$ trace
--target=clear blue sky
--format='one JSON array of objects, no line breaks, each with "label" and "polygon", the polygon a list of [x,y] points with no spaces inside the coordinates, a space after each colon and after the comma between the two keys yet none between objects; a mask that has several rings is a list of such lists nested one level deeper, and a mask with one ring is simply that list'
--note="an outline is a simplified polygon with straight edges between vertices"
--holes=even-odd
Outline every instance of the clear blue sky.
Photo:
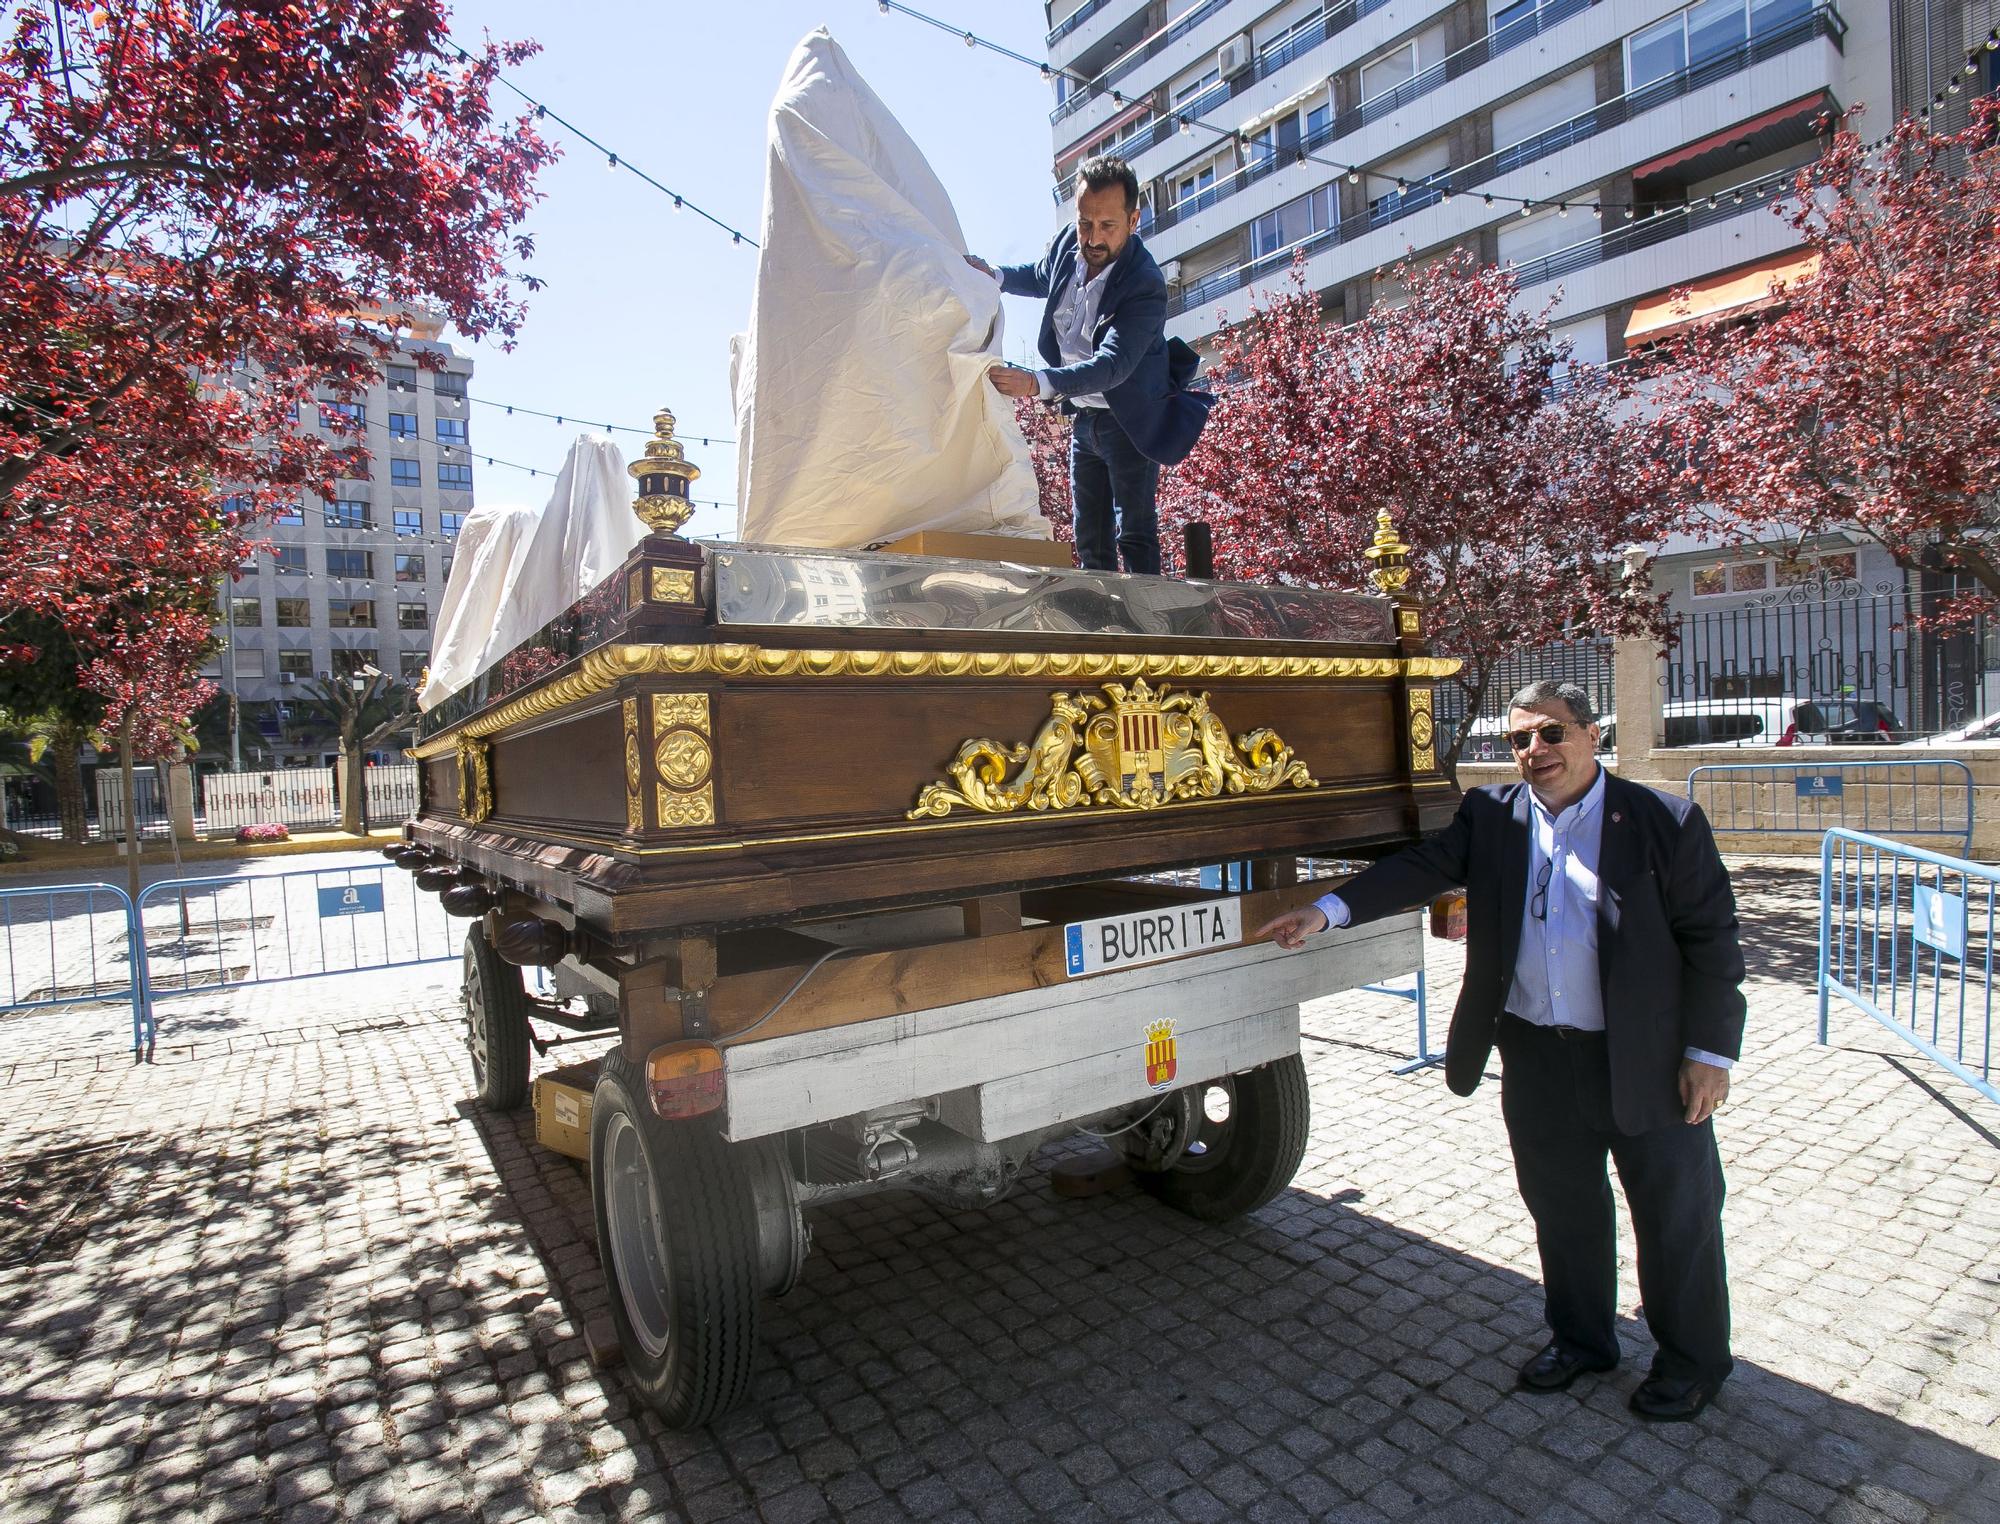
[{"label": "clear blue sky", "polygon": [[[539,41],[544,52],[512,75],[523,88],[651,175],[755,238],[760,231],[767,112],[785,62],[799,38],[823,23],[921,148],[951,193],[972,250],[1000,262],[1038,254],[1062,212],[1050,199],[1049,88],[1035,71],[864,0],[734,0],[730,3],[464,0],[453,15],[454,33],[470,45],[481,35]],[[700,435],[733,437],[728,381],[729,340],[748,320],[757,252],[710,226],[548,124],[566,154],[540,181],[546,197],[527,222],[538,246],[530,268],[545,281],[512,352],[461,344],[476,360],[473,395],[621,425],[645,424],[659,404],[673,407],[701,475],[695,497],[735,501],[734,446],[701,446]],[[473,451],[553,470],[579,429],[474,406]],[[938,0],[917,7],[1039,60],[1046,21],[1034,0]],[[475,463],[478,502],[542,502],[551,480]],[[1030,303],[1008,301],[1007,356],[1026,360],[1037,314]],[[710,535],[734,531],[734,509],[701,510],[688,533]],[[628,459],[639,453],[641,440],[613,435]]]}]

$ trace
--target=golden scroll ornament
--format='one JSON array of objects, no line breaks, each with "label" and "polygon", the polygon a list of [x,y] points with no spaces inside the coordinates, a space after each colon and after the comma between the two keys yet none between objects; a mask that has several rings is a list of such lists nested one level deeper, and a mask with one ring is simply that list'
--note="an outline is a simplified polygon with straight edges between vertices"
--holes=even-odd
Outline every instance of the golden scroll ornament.
[{"label": "golden scroll ornament", "polygon": [[1411,770],[1416,773],[1436,771],[1435,742],[1435,729],[1432,711],[1432,691],[1427,688],[1412,688],[1409,693],[1409,736],[1411,748]]},{"label": "golden scroll ornament", "polygon": [[622,706],[624,731],[624,766],[627,800],[627,829],[636,834],[643,828],[642,758],[638,734],[638,699],[634,697],[625,699]]},{"label": "golden scroll ornament", "polygon": [[656,805],[658,824],[663,828],[710,824],[714,823],[711,726],[708,694],[696,692],[652,695],[653,766],[657,776]]},{"label": "golden scroll ornament", "polygon": [[468,823],[479,824],[491,816],[494,804],[491,778],[490,747],[487,742],[461,734],[457,739],[455,749],[458,779],[458,811]]},{"label": "golden scroll ornament", "polygon": [[1117,682],[1101,684],[1108,700],[1095,694],[1058,692],[1051,696],[1051,715],[1031,742],[1009,745],[982,738],[965,741],[946,770],[950,780],[926,785],[908,819],[947,815],[958,806],[988,814],[1066,809],[1090,805],[1149,810],[1180,800],[1272,792],[1282,786],[1313,788],[1317,782],[1274,730],[1262,728],[1232,739],[1223,722],[1210,708],[1208,693],[1174,692],[1164,683],[1156,690],[1142,678],[1129,687]]}]

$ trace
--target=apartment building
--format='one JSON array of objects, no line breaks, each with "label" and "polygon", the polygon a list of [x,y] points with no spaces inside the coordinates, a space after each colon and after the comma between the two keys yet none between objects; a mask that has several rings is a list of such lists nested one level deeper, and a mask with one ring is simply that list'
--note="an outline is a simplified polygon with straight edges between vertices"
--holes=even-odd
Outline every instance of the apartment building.
[{"label": "apartment building", "polygon": [[1526,304],[1557,302],[1554,324],[1580,361],[1608,362],[1680,322],[1667,299],[1674,287],[1691,286],[1697,315],[1757,302],[1773,277],[1797,269],[1797,240],[1770,208],[1797,167],[1817,153],[1819,120],[1864,100],[1886,130],[1892,95],[1889,7],[1857,0],[1111,0],[1053,0],[1048,45],[1057,98],[1052,114],[1056,202],[1068,205],[1076,166],[1090,154],[1115,150],[1132,162],[1145,188],[1141,231],[1170,279],[1169,332],[1195,343],[1283,283],[1298,255],[1335,321],[1356,320],[1380,294],[1387,266],[1464,247],[1516,269]]},{"label": "apartment building", "polygon": [[[318,765],[334,748],[293,710],[301,685],[321,676],[377,671],[414,684],[429,661],[435,621],[460,526],[474,505],[468,390],[473,364],[441,340],[441,324],[421,318],[358,402],[327,400],[300,409],[296,427],[345,443],[355,437],[340,430],[359,426],[371,460],[368,479],[343,479],[330,499],[307,494],[275,523],[259,531],[272,544],[245,562],[237,579],[221,589],[220,652],[201,670],[226,693],[234,692],[261,744],[245,763]],[[427,370],[419,359],[437,355],[444,368]]]}]

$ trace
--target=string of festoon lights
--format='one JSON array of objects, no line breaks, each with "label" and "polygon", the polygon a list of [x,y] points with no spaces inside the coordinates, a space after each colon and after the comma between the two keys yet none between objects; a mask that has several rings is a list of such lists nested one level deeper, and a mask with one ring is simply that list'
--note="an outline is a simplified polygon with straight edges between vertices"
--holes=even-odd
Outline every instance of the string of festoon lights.
[{"label": "string of festoon lights", "polygon": [[[1628,221],[1686,209],[1679,207],[1608,201],[1602,197],[1536,198],[1452,185],[1452,176],[1463,173],[1464,166],[1448,166],[1425,176],[1413,187],[1406,177],[1383,174],[1351,162],[1329,158],[1300,146],[1284,150],[1289,163],[1313,163],[1339,171],[1351,185],[1368,181],[1393,186],[1397,192],[1437,190],[1440,203],[1448,204],[1458,195],[1478,198],[1487,208],[1500,204],[1518,208],[1522,217],[1553,209],[1560,218],[1578,210],[1601,221],[1611,214]],[[901,15],[959,39],[968,49],[983,50],[1038,71],[1045,81],[1061,77],[1082,88],[1091,89],[1126,55],[1121,55],[1097,75],[1087,76],[1030,56],[897,0],[876,0],[880,13]],[[1182,110],[1167,115],[1183,137],[1201,133],[1245,151],[1253,145],[1245,131],[1215,125]],[[1772,189],[1770,175],[1756,181],[1708,195],[1704,204],[1713,210],[1725,198],[1742,205],[1751,195],[1766,200]],[[2000,49],[2000,28],[1993,29],[1985,43],[1970,49],[1963,74],[1976,77],[1980,52]],[[1956,72],[1950,82],[1920,114],[1925,121],[1964,87]],[[1134,104],[1120,90],[1105,91],[1116,106]],[[1886,136],[1867,146],[1871,153],[1888,140]]]},{"label": "string of festoon lights", "polygon": [[[574,425],[603,431],[608,434],[627,433],[650,439],[654,432],[653,426],[621,425],[597,422],[585,415],[572,412],[553,412],[477,396],[468,398],[475,404],[502,410],[509,417],[517,414],[551,420],[560,425]],[[686,446],[697,445],[708,448],[734,445],[735,439],[696,432],[676,422],[675,437]]]},{"label": "string of festoon lights", "polygon": [[[495,70],[495,80],[533,108],[536,119],[553,122],[603,156],[608,172],[626,171],[672,200],[674,210],[692,212],[731,237],[732,244],[760,248],[756,240],[660,181],[624,156],[578,126],[517,84],[506,73]],[[447,40],[447,44],[467,62],[474,62],[474,56],[458,43]]]}]

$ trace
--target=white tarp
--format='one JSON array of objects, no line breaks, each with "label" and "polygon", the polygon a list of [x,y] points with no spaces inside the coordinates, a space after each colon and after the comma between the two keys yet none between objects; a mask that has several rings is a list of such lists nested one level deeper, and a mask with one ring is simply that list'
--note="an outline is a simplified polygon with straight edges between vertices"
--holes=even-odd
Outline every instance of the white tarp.
[{"label": "white tarp", "polygon": [[428,680],[418,697],[425,710],[462,688],[611,575],[646,531],[631,507],[633,487],[618,449],[609,439],[585,434],[572,446],[548,502],[540,510],[523,505],[489,505],[473,510],[460,529],[450,578],[440,603]]},{"label": "white tarp", "polygon": [[964,263],[965,241],[948,196],[919,150],[823,28],[798,44],[772,106],[758,276],[749,330],[738,344],[734,372],[738,444],[738,538],[747,542],[853,549],[924,530],[1051,538],[1039,508],[1032,462],[1007,400],[992,389],[984,374],[1001,355],[1001,294],[991,278]]}]

